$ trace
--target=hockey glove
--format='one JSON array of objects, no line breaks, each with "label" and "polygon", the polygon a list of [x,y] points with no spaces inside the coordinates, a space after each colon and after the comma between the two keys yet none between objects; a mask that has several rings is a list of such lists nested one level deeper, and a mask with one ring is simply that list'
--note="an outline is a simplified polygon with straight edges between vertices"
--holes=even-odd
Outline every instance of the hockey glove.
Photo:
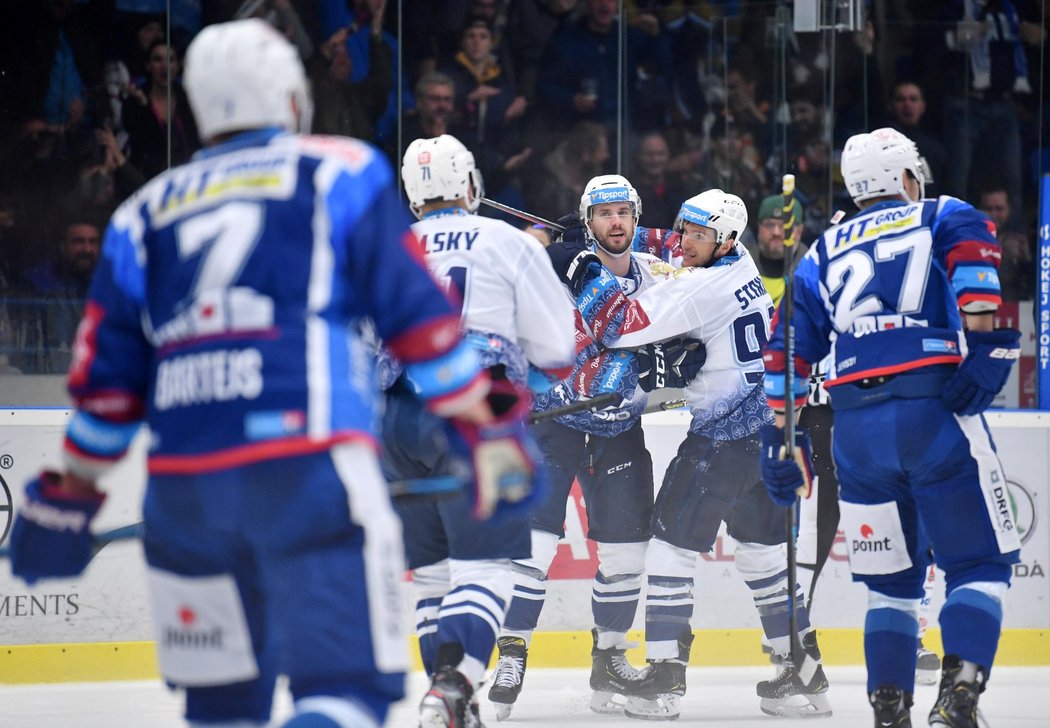
[{"label": "hockey glove", "polygon": [[470,450],[473,466],[475,493],[473,515],[482,520],[491,518],[498,510],[500,517],[524,513],[542,496],[536,463],[539,459],[538,451],[526,427],[524,418],[528,415],[530,400],[529,396],[505,380],[498,380],[493,383],[488,399],[495,416],[494,421],[480,425],[452,419],[453,429]]},{"label": "hockey glove", "polygon": [[1012,329],[999,329],[989,332],[965,331],[967,345],[969,352],[951,379],[945,386],[942,397],[949,408],[957,414],[965,416],[977,415],[985,411],[1005,384],[1013,364],[1020,357],[1020,332]]},{"label": "hockey glove", "polygon": [[547,250],[556,273],[563,282],[568,286],[574,297],[578,297],[588,282],[600,275],[602,268],[601,260],[593,253],[585,248],[558,244],[548,246]]},{"label": "hockey glove", "polygon": [[812,477],[812,466],[811,445],[808,433],[802,428],[796,428],[795,437],[794,460],[785,459],[785,434],[783,429],[772,425],[765,425],[760,429],[761,445],[761,474],[770,498],[780,506],[790,506],[794,504],[797,497],[808,497],[811,491]]},{"label": "hockey glove", "polygon": [[566,229],[556,239],[556,243],[573,244],[578,246],[582,249],[586,242],[586,230],[577,211],[563,216],[556,221],[556,224]]},{"label": "hockey glove", "polygon": [[706,361],[706,347],[699,339],[674,339],[660,343],[648,345],[636,353],[639,364],[639,384],[644,391],[649,392],[661,388],[685,388],[699,372]]},{"label": "hockey glove", "polygon": [[93,556],[93,538],[90,525],[105,497],[104,493],[97,491],[84,498],[70,496],[59,487],[60,475],[52,471],[44,471],[26,485],[23,503],[17,514],[10,539],[10,556],[12,572],[30,585],[40,579],[74,577],[81,574]]}]

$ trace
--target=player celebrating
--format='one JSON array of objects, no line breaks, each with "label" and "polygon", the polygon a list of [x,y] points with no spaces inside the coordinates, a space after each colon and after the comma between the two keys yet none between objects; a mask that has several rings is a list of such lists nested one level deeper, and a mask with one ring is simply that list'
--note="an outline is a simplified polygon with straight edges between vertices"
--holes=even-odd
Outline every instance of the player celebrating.
[{"label": "player celebrating", "polygon": [[[665,720],[678,718],[693,634],[687,626],[693,610],[692,586],[697,554],[711,551],[721,521],[738,543],[734,561],[752,592],[767,637],[776,653],[785,656],[789,648],[787,607],[788,597],[781,513],[764,502],[758,470],[746,465],[758,448],[757,431],[772,418],[762,390],[761,350],[767,336],[772,306],[752,260],[737,241],[747,222],[747,211],[738,196],[713,189],[684,202],[675,225],[683,268],[630,302],[609,284],[609,274],[583,255],[575,259],[572,273],[577,289],[588,288],[576,303],[586,320],[606,332],[605,345],[628,346],[685,334],[703,341],[708,351],[705,366],[684,391],[693,417],[689,433],[669,467],[655,505],[653,537],[645,560],[649,583],[646,607],[646,648],[650,669],[641,684],[634,685],[625,711],[630,717]],[[763,712],[788,717],[830,715],[822,667],[807,684],[802,683],[787,658],[779,678],[758,684]],[[799,635],[811,655],[819,662],[819,651],[804,608],[799,613]]]},{"label": "player celebrating", "polygon": [[[698,554],[711,551],[722,521],[738,543],[734,561],[752,592],[766,635],[777,654],[786,655],[789,649],[788,591],[782,511],[767,501],[754,457],[758,450],[758,429],[773,418],[763,393],[761,352],[768,335],[772,304],[752,260],[737,240],[747,224],[747,212],[740,197],[713,189],[685,201],[675,223],[684,268],[632,300],[625,298],[595,257],[580,253],[569,268],[570,285],[579,293],[577,308],[592,327],[603,332],[602,344],[626,348],[685,334],[705,342],[708,361],[684,391],[692,416],[689,433],[668,468],[655,505],[652,538],[647,551],[646,650],[650,668],[642,681],[631,686],[625,713],[632,718],[672,720],[679,716],[692,637],[688,624],[693,612],[693,575]],[[792,717],[830,715],[823,669],[804,685],[785,656],[783,672],[774,680],[758,683],[763,712]],[[820,656],[804,607],[799,612],[799,636],[814,659]]]},{"label": "player celebrating", "polygon": [[[572,363],[575,330],[573,311],[541,245],[533,238],[501,221],[474,216],[485,191],[472,154],[453,136],[413,140],[406,150],[401,173],[411,208],[420,221],[413,225],[431,272],[462,305],[461,327],[496,384],[527,411],[527,386],[529,363],[547,369]],[[515,585],[510,560],[530,558],[530,532],[526,512],[484,523],[471,516],[480,508],[471,490],[464,489],[452,496],[438,499],[397,499],[396,507],[405,524],[406,553],[417,597],[416,616],[422,659],[433,684],[421,703],[420,726],[479,726],[475,692],[483,677]],[[391,480],[457,476],[459,459],[447,446],[455,437],[415,399],[413,376],[400,377],[388,391],[388,404],[384,422],[384,472]]]},{"label": "player celebrating", "polygon": [[[1019,332],[993,329],[992,316],[1001,301],[996,269],[1000,251],[988,220],[968,204],[954,198],[922,199],[926,171],[913,142],[893,129],[881,129],[851,137],[844,147],[841,164],[844,182],[862,213],[824,233],[798,266],[793,297],[797,372],[831,354],[832,363],[826,384],[834,412],[834,453],[840,485],[841,510],[853,577],[870,588],[865,631],[867,686],[877,725],[909,726],[915,676],[918,608],[932,544],[935,561],[946,577],[949,594],[939,616],[945,652],[939,698],[929,716],[930,725],[976,728],[978,695],[984,691],[995,654],[1002,620],[1002,601],[1019,555],[1019,540],[1008,509],[994,509],[994,490],[1006,481],[982,413],[991,404],[1019,353]],[[763,431],[762,467],[772,499],[792,504],[802,476],[795,462],[777,459],[784,437],[779,426]],[[770,402],[784,408],[784,327],[777,326],[765,356]]]},{"label": "player celebrating", "polygon": [[251,19],[205,27],[188,48],[185,79],[192,110],[207,147],[193,161],[157,176],[117,210],[107,230],[67,383],[77,409],[65,433],[66,475],[48,472],[30,483],[12,535],[12,571],[28,581],[80,574],[91,555],[90,523],[103,498],[94,481],[125,453],[140,422],[147,421],[151,433],[143,537],[162,676],[186,692],[185,718],[193,725],[244,726],[268,723],[276,675],[287,674],[296,712],[284,725],[356,728],[382,725],[391,702],[401,699],[408,661],[399,588],[404,568],[401,532],[376,455],[374,367],[363,350],[354,324],[367,316],[412,375],[427,406],[473,433],[475,457],[493,470],[481,490],[492,490],[501,475],[527,475],[526,458],[506,456],[520,450],[484,401],[490,382],[458,331],[458,315],[420,261],[398,200],[392,172],[381,153],[356,140],[305,136],[311,112],[306,77],[296,50],[264,21]]},{"label": "player celebrating", "polygon": [[[496,704],[498,718],[508,717],[522,687],[529,643],[544,604],[547,574],[563,531],[567,498],[573,479],[578,478],[586,501],[590,537],[598,542],[599,567],[593,583],[592,608],[595,624],[590,683],[593,690],[590,707],[599,712],[620,712],[625,685],[642,677],[625,659],[626,635],[637,609],[653,499],[652,459],[645,446],[639,419],[647,399],[641,389],[632,387],[632,398],[618,408],[565,416],[533,427],[550,479],[550,493],[532,517],[532,557],[515,561],[516,583],[503,634],[499,640],[500,659],[488,698]],[[630,250],[642,203],[627,179],[618,175],[603,175],[590,179],[581,198],[579,212],[587,238],[587,246],[612,269],[617,284],[634,297],[656,281],[647,264],[657,258]],[[580,247],[558,242],[547,249],[558,268],[558,260],[569,259]],[[577,335],[582,358],[598,351],[591,332],[582,328]],[[623,367],[616,376],[627,376],[627,367]]]}]

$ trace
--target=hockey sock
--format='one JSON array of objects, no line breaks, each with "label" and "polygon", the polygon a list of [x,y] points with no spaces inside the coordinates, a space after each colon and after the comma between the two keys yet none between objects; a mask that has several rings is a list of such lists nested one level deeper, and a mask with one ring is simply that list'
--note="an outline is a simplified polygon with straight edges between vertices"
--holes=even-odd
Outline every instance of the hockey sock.
[{"label": "hockey sock", "polygon": [[452,590],[442,599],[436,638],[442,645],[451,642],[461,645],[464,653],[463,661],[455,667],[477,687],[484,674],[502,626],[513,583],[509,560],[453,560],[449,561]]},{"label": "hockey sock", "polygon": [[508,608],[504,624],[503,634],[518,636],[525,640],[527,646],[531,641],[532,633],[536,626],[546,598],[546,577],[541,573],[515,562],[513,564],[514,580],[513,595]]},{"label": "hockey sock", "polygon": [[975,663],[990,671],[996,654],[1002,621],[1001,593],[1005,590],[1007,584],[999,582],[972,582],[951,590],[938,618],[942,631],[942,642],[945,654],[957,655],[962,659]]},{"label": "hockey sock", "polygon": [[914,692],[918,622],[913,611],[904,611],[893,606],[870,606],[866,616],[864,641],[867,670],[867,689],[869,694],[881,686],[891,685],[907,692]]},{"label": "hockey sock", "polygon": [[521,637],[529,645],[545,601],[547,585],[547,573],[556,554],[559,535],[533,528],[531,532],[531,557],[526,560],[514,560],[511,564],[514,582],[512,597],[506,615],[503,634]]},{"label": "hockey sock", "polygon": [[678,641],[683,625],[688,625],[694,609],[694,600],[692,590],[694,582],[692,578],[655,575],[650,575],[648,581],[645,627],[647,660],[676,659],[679,652]]},{"label": "hockey sock", "polygon": [[[740,542],[735,553],[736,566],[752,594],[753,601],[757,609],[765,636],[775,654],[786,655],[790,650],[790,636],[789,597],[785,547],[781,545],[774,546],[755,543]],[[796,582],[794,598],[798,633],[800,638],[811,629],[803,591],[800,585]]]},{"label": "hockey sock", "polygon": [[592,610],[594,621],[600,633],[608,631],[626,634],[634,620],[641,592],[641,574],[628,574],[611,577],[607,577],[599,570],[593,582],[592,593]]},{"label": "hockey sock", "polygon": [[694,609],[693,586],[697,554],[654,537],[650,541],[645,557],[645,572],[649,574],[646,601],[646,657],[651,660],[676,659],[679,652],[679,639],[684,625],[688,625]]},{"label": "hockey sock", "polygon": [[413,571],[413,590],[416,596],[415,619],[421,659],[428,676],[434,673],[434,660],[438,644],[437,639],[439,612],[442,599],[449,588],[449,568],[447,559],[439,562],[418,568]]}]

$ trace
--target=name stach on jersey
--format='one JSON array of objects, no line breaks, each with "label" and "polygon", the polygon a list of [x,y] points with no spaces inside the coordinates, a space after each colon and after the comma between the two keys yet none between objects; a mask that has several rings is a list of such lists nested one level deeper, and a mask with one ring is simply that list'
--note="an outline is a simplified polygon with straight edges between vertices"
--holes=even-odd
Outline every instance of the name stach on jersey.
[{"label": "name stach on jersey", "polygon": [[216,165],[192,164],[174,171],[166,185],[156,191],[148,201],[155,227],[164,226],[183,216],[230,198],[289,199],[296,190],[298,159],[291,153],[275,155],[271,146],[254,153],[245,151],[235,155],[235,159],[221,160]]},{"label": "name stach on jersey", "polygon": [[847,251],[855,246],[888,234],[900,233],[921,227],[923,206],[917,204],[878,212],[876,215],[861,216],[850,222],[844,223],[834,230],[834,236],[829,235],[824,238],[830,242],[827,255],[831,258]]},{"label": "name stach on jersey", "polygon": [[471,251],[480,234],[478,230],[467,230],[461,231],[449,230],[447,231],[438,231],[431,233],[424,233],[418,236],[420,243],[428,254],[447,252]]}]

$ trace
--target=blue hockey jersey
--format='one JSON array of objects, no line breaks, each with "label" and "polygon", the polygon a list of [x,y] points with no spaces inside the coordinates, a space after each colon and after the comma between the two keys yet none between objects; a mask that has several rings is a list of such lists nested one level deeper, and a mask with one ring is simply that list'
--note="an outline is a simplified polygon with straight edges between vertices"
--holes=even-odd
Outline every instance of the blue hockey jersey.
[{"label": "blue hockey jersey", "polygon": [[68,385],[78,409],[67,431],[66,454],[74,471],[99,470],[122,455],[142,418],[151,430],[149,469],[154,474],[190,473],[229,468],[255,461],[321,451],[342,440],[374,439],[377,393],[373,357],[359,339],[357,321],[367,316],[400,360],[413,367],[430,407],[444,415],[479,397],[487,383],[471,350],[460,342],[457,312],[429,275],[396,194],[390,165],[372,148],[355,140],[285,134],[274,129],[244,133],[153,179],[116,211],[106,232],[101,258],[78,335]]},{"label": "blue hockey jersey", "polygon": [[[805,376],[807,365],[832,355],[825,385],[835,406],[834,386],[941,365],[957,365],[966,354],[961,312],[975,314],[997,310],[1001,300],[997,272],[1001,255],[991,220],[967,203],[949,196],[909,203],[894,200],[875,204],[844,223],[827,230],[800,261],[795,272],[793,322],[798,376]],[[781,320],[784,304],[782,300],[765,355],[765,387],[770,404],[780,409],[785,405],[784,327]],[[805,379],[796,379],[794,393],[797,406],[805,402],[807,391]]]}]

